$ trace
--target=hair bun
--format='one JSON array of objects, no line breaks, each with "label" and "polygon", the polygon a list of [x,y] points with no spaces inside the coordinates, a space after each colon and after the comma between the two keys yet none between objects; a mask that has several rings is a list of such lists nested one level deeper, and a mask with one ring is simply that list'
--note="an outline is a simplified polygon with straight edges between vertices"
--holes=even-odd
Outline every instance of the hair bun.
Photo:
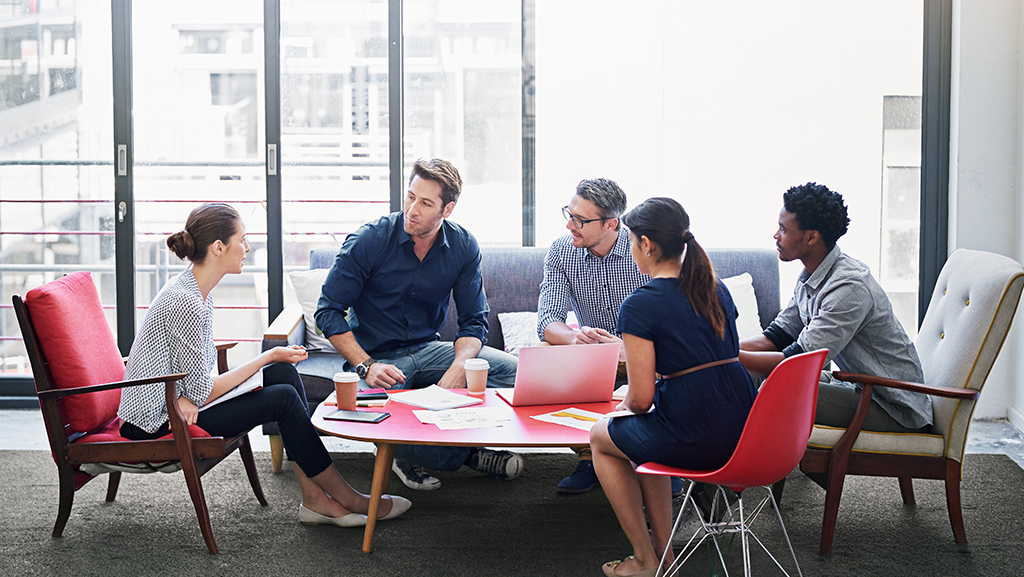
[{"label": "hair bun", "polygon": [[166,243],[168,247],[178,258],[183,260],[190,259],[194,256],[195,244],[191,234],[185,229],[182,230],[168,237]]}]

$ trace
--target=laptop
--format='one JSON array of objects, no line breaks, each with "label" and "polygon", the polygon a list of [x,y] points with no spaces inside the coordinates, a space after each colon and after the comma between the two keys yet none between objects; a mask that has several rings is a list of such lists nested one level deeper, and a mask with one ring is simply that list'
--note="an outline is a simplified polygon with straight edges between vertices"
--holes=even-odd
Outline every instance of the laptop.
[{"label": "laptop", "polygon": [[615,382],[620,346],[616,343],[525,347],[520,350],[514,389],[500,389],[496,393],[513,406],[520,406],[604,402],[611,401]]}]

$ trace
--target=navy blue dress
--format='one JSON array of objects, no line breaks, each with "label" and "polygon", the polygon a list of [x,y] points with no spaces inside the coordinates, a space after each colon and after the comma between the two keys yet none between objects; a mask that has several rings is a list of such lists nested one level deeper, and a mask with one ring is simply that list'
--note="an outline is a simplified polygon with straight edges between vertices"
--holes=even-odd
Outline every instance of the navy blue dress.
[{"label": "navy blue dress", "polygon": [[[756,393],[748,372],[737,362],[704,369],[671,379],[658,379],[655,384],[654,410],[648,414],[612,418],[608,426],[609,434],[617,447],[636,464],[652,461],[671,466],[702,470],[717,469],[728,461],[738,441]],[[618,316],[617,329],[620,333],[633,335],[653,342],[655,350],[655,369],[658,374],[666,375],[711,362],[737,357],[739,349],[735,320],[736,309],[728,290],[719,281],[718,293],[726,311],[725,336],[719,339],[707,320],[697,315],[675,279],[656,278],[638,289],[623,302]]]}]

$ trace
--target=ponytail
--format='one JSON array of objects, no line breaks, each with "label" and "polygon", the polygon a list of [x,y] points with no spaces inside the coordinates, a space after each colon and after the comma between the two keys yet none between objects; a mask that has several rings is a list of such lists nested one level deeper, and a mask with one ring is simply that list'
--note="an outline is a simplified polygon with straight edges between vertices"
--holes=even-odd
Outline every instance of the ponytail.
[{"label": "ponytail", "polygon": [[705,318],[709,323],[719,338],[724,338],[726,319],[724,309],[718,294],[716,276],[708,256],[689,230],[682,233],[683,257],[679,278],[679,287],[687,297],[696,314]]}]

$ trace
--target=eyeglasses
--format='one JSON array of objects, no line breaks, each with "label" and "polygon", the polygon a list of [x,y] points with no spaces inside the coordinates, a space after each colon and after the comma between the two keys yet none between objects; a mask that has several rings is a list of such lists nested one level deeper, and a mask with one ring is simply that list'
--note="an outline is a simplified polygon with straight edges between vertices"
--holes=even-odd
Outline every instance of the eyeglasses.
[{"label": "eyeglasses", "polygon": [[574,215],[568,210],[568,206],[566,206],[561,209],[563,215],[567,221],[571,220],[576,228],[582,229],[584,225],[591,222],[608,220],[615,217],[606,217],[590,219],[583,219]]}]

